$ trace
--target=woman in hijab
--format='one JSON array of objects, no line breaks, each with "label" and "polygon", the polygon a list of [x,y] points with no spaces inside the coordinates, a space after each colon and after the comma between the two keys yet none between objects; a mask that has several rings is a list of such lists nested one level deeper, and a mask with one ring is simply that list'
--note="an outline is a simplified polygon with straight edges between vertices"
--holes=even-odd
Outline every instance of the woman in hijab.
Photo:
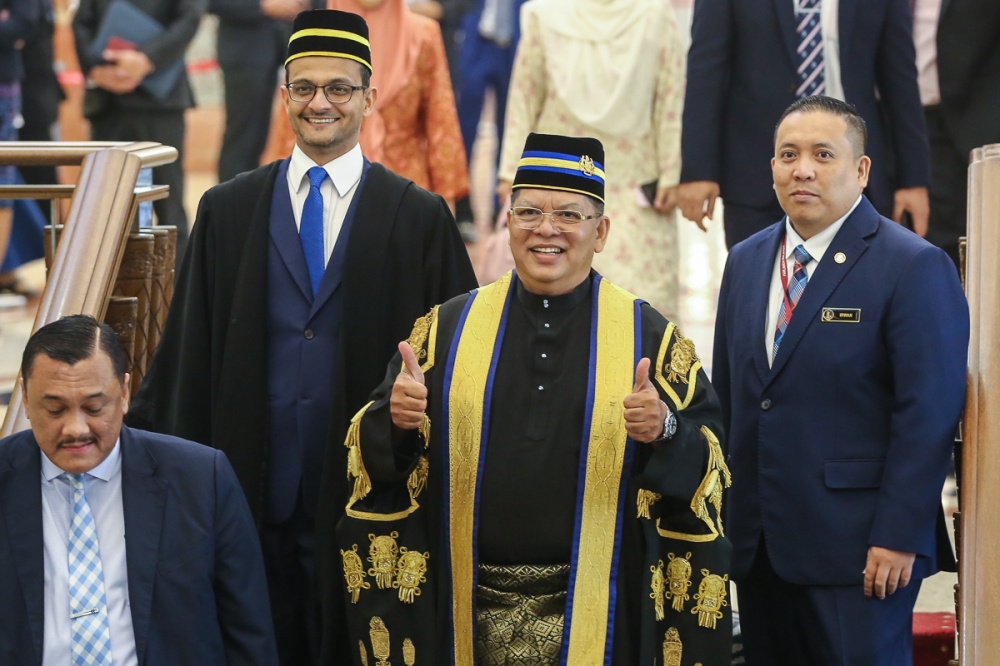
[{"label": "woman in hijab", "polygon": [[[374,112],[362,125],[360,141],[364,155],[373,162],[379,162],[392,171],[441,196],[451,204],[469,193],[467,164],[440,27],[436,21],[412,12],[403,0],[328,0],[328,8],[360,14],[368,24],[373,60],[372,86],[379,90]],[[283,158],[291,152],[295,139],[285,116],[282,112],[276,119],[276,135],[267,154],[273,159]]]},{"label": "woman in hijab", "polygon": [[593,267],[607,278],[644,299],[674,322],[678,315],[678,233],[673,213],[680,173],[680,125],[683,93],[684,53],[674,12],[666,0],[531,0],[522,6],[521,34],[509,92],[499,176],[501,200],[508,195],[526,137],[531,132],[596,137],[606,146],[606,213],[612,221],[612,231],[603,252],[594,257]]}]

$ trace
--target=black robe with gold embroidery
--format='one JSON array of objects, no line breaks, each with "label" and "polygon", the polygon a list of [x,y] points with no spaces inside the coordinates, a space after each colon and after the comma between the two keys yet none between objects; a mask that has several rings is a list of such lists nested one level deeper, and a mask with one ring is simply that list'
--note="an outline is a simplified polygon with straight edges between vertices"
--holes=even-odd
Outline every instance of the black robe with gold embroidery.
[{"label": "black robe with gold embroidery", "polygon": [[[721,458],[721,407],[689,341],[650,306],[641,305],[642,354],[657,364],[653,383],[678,420],[677,434],[664,444],[638,445],[628,474],[609,663],[616,665],[651,664],[721,666],[731,661],[731,618],[726,600],[730,544],[721,534],[717,510],[728,473]],[[448,519],[447,455],[442,448],[445,361],[469,295],[463,295],[446,303],[416,326],[410,340],[417,343],[429,390],[430,443],[425,452],[422,438],[415,432],[393,442],[388,399],[401,362],[397,354],[348,443],[360,446],[352,455],[355,476],[362,464],[372,489],[350,508],[338,527],[339,550],[320,562],[325,574],[345,576],[349,590],[346,600],[355,664],[438,664],[451,664],[449,549],[443,534]],[[592,284],[589,279],[568,295],[540,298],[516,283],[494,376],[486,452],[480,475],[475,548],[479,564],[566,564],[572,558],[578,477],[588,383]],[[411,603],[404,602],[402,576],[422,578]]]}]

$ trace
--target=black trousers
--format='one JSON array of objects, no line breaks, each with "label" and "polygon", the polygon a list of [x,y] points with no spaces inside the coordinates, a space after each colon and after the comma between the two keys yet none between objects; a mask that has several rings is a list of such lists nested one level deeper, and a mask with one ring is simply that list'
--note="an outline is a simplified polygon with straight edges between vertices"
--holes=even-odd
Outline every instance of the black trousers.
[{"label": "black trousers", "polygon": [[927,240],[947,252],[959,268],[958,239],[966,234],[967,224],[967,196],[969,156],[962,153],[948,134],[939,105],[924,107],[932,156],[932,181],[930,189],[930,219]]},{"label": "black trousers", "polygon": [[912,666],[912,613],[921,582],[917,580],[882,600],[863,596],[862,571],[858,571],[859,584],[842,586],[808,586],[791,584],[781,579],[773,569],[762,540],[754,564],[746,579],[736,581],[746,666]]},{"label": "black trousers", "polygon": [[317,591],[315,522],[305,513],[301,491],[291,518],[284,523],[271,525],[264,523],[260,534],[276,638],[281,666],[313,666],[318,663],[320,636],[320,615]]},{"label": "black trousers", "polygon": [[188,236],[188,222],[184,207],[184,177],[183,164],[185,129],[184,111],[179,109],[161,110],[140,110],[111,107],[90,118],[92,139],[98,141],[153,141],[178,149],[178,158],[175,162],[153,169],[154,184],[167,184],[171,190],[168,198],[153,203],[159,224],[177,226],[178,232],[176,263],[180,265]]},{"label": "black trousers", "polygon": [[222,64],[225,89],[226,125],[218,165],[219,182],[226,182],[241,173],[257,168],[268,138],[273,97],[278,79],[278,67],[272,64],[260,65],[251,63],[243,65]]}]

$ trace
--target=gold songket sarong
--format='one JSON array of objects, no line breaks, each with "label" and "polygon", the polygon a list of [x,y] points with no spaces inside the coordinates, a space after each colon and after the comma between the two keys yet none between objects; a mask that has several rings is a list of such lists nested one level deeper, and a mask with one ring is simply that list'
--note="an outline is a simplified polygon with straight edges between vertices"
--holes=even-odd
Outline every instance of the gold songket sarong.
[{"label": "gold songket sarong", "polygon": [[483,666],[556,666],[559,662],[562,643],[570,569],[570,564],[533,566],[529,565],[503,566],[480,564],[478,570],[476,618],[478,633],[476,650],[479,664]]}]

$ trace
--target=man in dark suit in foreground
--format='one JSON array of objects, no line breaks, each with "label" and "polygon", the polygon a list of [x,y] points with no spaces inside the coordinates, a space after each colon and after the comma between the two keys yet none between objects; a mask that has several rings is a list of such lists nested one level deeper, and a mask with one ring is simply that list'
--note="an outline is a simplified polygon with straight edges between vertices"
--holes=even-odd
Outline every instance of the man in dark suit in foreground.
[{"label": "man in dark suit in foreground", "polygon": [[737,584],[747,664],[754,666],[910,665],[912,658],[912,610],[922,579],[955,564],[945,527],[939,495],[949,466],[954,436],[963,404],[970,315],[953,264],[944,252],[879,214],[862,193],[870,175],[864,122],[851,106],[827,97],[808,97],[791,105],[777,126],[772,164],[774,189],[788,217],[732,248],[721,288],[715,339],[713,382],[722,403],[733,479],[726,530],[733,544],[732,575]]},{"label": "man in dark suit in foreground", "polygon": [[224,453],[187,441],[123,427],[122,420],[130,399],[126,359],[113,330],[88,316],[75,315],[40,328],[29,341],[22,360],[22,388],[31,429],[0,440],[0,661],[4,666],[113,666],[204,664],[275,665],[277,660],[261,550],[246,500]]}]

